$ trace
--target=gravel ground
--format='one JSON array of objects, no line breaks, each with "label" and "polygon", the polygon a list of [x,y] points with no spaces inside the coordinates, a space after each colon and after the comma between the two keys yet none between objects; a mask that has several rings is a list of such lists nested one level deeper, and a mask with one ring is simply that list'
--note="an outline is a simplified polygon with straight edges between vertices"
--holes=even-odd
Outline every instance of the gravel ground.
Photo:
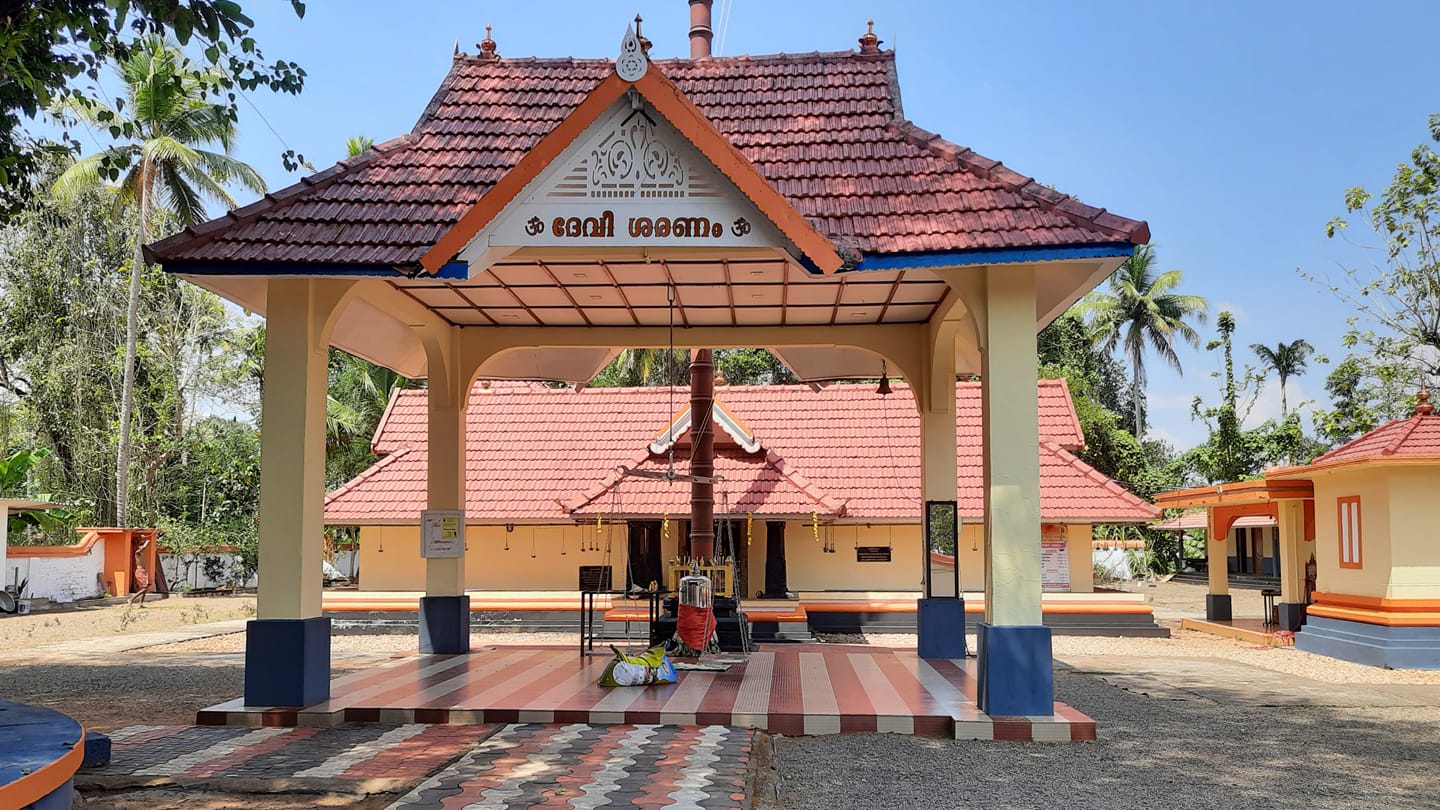
[{"label": "gravel ground", "polygon": [[[332,636],[331,650],[335,654],[359,652],[396,654],[414,652],[418,644],[418,635],[389,633],[368,635],[350,634]],[[244,633],[233,633],[207,638],[143,648],[146,653],[169,654],[219,653],[244,653]],[[471,647],[493,645],[546,645],[577,646],[579,641],[574,633],[471,633]]]},{"label": "gravel ground", "polygon": [[756,796],[756,810],[838,810],[884,808],[1225,808],[1434,808],[1440,800],[1440,747],[1440,708],[1369,709],[1281,709],[1221,705],[1206,700],[1162,701],[1130,693],[1089,676],[1061,671],[1056,674],[1057,697],[1100,719],[1100,742],[1072,744],[962,742],[879,734],[776,739],[773,763],[778,770],[778,796]]}]

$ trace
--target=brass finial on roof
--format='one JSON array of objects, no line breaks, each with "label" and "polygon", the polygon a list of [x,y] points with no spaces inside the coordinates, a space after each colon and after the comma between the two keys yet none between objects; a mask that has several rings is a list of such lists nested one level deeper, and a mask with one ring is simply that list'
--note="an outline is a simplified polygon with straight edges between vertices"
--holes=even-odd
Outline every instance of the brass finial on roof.
[{"label": "brass finial on roof", "polygon": [[485,25],[486,37],[477,46],[481,52],[481,58],[488,59],[494,59],[498,58],[497,45],[491,36],[492,26]]},{"label": "brass finial on roof", "polygon": [[1415,416],[1428,416],[1433,413],[1434,407],[1429,402],[1431,397],[1430,393],[1427,389],[1422,387],[1421,391],[1417,394],[1417,405],[1415,409]]},{"label": "brass finial on roof", "polygon": [[874,33],[873,29],[874,21],[871,19],[867,21],[867,32],[859,38],[860,54],[872,55],[880,53],[879,45],[883,42]]},{"label": "brass finial on roof", "polygon": [[653,43],[648,38],[643,35],[641,28],[643,20],[640,14],[637,13],[635,17],[635,29],[636,35],[640,42],[642,51],[648,56]]}]

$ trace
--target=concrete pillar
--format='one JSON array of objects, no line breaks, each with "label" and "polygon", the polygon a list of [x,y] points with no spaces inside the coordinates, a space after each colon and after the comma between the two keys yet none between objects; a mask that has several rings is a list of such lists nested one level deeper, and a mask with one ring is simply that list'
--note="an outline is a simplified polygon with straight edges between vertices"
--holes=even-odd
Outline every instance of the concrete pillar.
[{"label": "concrete pillar", "polygon": [[1279,629],[1294,631],[1299,629],[1305,616],[1304,579],[1304,560],[1301,555],[1304,542],[1304,500],[1286,500],[1279,503],[1277,537],[1281,583],[1280,600],[1278,606]]},{"label": "concrete pillar", "polygon": [[327,699],[329,694],[329,619],[321,618],[326,401],[329,333],[333,315],[345,301],[352,282],[320,279],[273,279],[268,282],[265,357],[263,379],[257,618],[247,624],[246,664],[244,698],[248,706],[305,706]]},{"label": "concrete pillar", "polygon": [[1036,322],[1036,271],[1032,266],[1007,266],[985,268],[985,315],[982,336],[982,421],[986,539],[986,620],[978,627],[980,708],[992,715],[1047,715],[1053,713],[1053,664],[1050,631],[1042,622],[1041,547]]},{"label": "concrete pillar", "polygon": [[1208,587],[1206,599],[1206,619],[1213,621],[1230,621],[1232,617],[1232,607],[1228,584],[1228,561],[1226,537],[1228,528],[1222,533],[1216,519],[1216,512],[1214,508],[1208,508],[1206,542]]},{"label": "concrete pillar", "polygon": [[[465,509],[466,415],[470,376],[461,368],[457,329],[450,327],[443,330],[431,330],[422,339],[427,351],[428,456],[427,477],[427,507],[431,509]],[[469,598],[465,593],[465,558],[426,558],[426,594],[420,604],[420,652],[425,653],[454,654],[469,652]]]},{"label": "concrete pillar", "polygon": [[[927,374],[917,391],[921,431],[922,493],[924,501],[957,501],[956,384],[955,379],[956,329],[952,326],[940,325],[929,332],[926,353],[928,357]],[[922,513],[922,563],[931,573],[931,594],[920,599],[917,608],[917,644],[919,657],[928,659],[962,658],[966,655],[964,602],[954,578],[935,578],[928,554],[928,539],[923,534],[924,518]],[[958,572],[958,514],[957,512],[956,563]]]}]

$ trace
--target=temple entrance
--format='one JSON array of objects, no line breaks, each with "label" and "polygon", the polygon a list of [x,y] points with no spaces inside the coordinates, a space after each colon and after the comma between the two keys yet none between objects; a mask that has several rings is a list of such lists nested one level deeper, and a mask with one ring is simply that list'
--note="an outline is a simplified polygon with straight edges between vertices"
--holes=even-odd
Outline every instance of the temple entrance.
[{"label": "temple entrance", "polygon": [[648,588],[652,582],[663,583],[662,571],[663,561],[661,546],[662,527],[660,521],[630,521],[628,525],[628,552],[629,566],[625,586],[628,591],[633,587]]},{"label": "temple entrance", "polygon": [[766,554],[764,592],[765,598],[785,598],[788,590],[785,550],[785,523],[781,521],[767,521],[766,526]]}]

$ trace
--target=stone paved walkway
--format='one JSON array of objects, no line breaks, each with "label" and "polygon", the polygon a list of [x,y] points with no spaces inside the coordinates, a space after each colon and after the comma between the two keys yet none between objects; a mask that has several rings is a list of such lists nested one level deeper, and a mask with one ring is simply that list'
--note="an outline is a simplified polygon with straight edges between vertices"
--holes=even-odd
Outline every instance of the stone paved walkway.
[{"label": "stone paved walkway", "polygon": [[403,791],[454,759],[497,730],[495,726],[375,725],[328,728],[263,728],[253,729],[181,726],[131,726],[112,733],[113,752],[111,764],[77,773],[77,787],[110,789],[168,785],[202,785],[207,788],[241,792],[312,791],[361,794]]},{"label": "stone paved walkway", "polygon": [[391,806],[391,810],[430,810],[434,808],[624,807],[747,808],[746,775],[754,732],[720,726],[690,727],[644,725],[609,726],[524,724],[507,726]]}]

